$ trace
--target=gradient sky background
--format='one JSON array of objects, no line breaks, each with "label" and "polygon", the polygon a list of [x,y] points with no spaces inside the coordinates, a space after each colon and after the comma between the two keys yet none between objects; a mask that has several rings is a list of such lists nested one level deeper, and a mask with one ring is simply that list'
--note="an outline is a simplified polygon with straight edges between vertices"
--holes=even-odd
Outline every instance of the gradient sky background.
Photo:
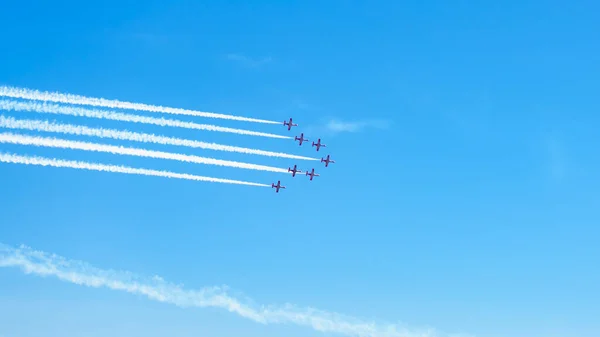
[{"label": "gradient sky background", "polygon": [[[328,147],[317,154],[330,154],[337,162],[326,169],[314,162],[320,176],[311,182],[305,177],[101,154],[0,145],[1,151],[160,169],[268,183],[281,179],[288,188],[277,194],[269,188],[178,181],[161,178],[0,164],[0,242],[14,246],[21,244],[107,269],[127,270],[145,276],[157,275],[191,289],[225,284],[262,305],[291,303],[378,321],[483,337],[599,336],[600,332],[599,166],[600,6],[596,1],[551,1],[529,0],[496,2],[438,1],[251,1],[144,1],[27,1],[4,0],[0,4],[0,84],[278,120],[294,117],[308,138],[321,136]],[[65,336],[201,336],[286,337],[328,335],[294,325],[261,325],[219,309],[183,309],[125,293],[89,288],[0,268],[0,337]],[[35,114],[2,112],[6,116],[47,119],[168,135],[311,156],[318,153],[293,141]],[[168,148],[175,151],[262,164],[311,168],[314,163],[210,151]],[[281,126],[198,118],[200,122],[292,135]]]}]

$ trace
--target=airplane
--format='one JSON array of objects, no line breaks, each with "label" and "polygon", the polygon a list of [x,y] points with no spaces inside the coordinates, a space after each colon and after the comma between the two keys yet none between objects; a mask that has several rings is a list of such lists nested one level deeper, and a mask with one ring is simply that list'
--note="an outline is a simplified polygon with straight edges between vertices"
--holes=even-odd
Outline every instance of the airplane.
[{"label": "airplane", "polygon": [[328,156],[325,158],[321,158],[321,162],[325,162],[325,167],[328,167],[329,163],[335,163],[335,161],[330,159],[330,155],[326,155]]},{"label": "airplane", "polygon": [[285,189],[286,187],[285,186],[281,186],[280,183],[280,182],[279,180],[276,186],[273,182],[272,184],[272,188],[276,188],[276,193],[278,193],[280,188],[281,188]]},{"label": "airplane", "polygon": [[315,176],[319,176],[319,174],[314,173],[314,167],[310,173],[308,172],[305,173],[307,174],[305,175],[310,176],[310,180],[312,181]]},{"label": "airplane", "polygon": [[295,141],[299,141],[299,146],[301,146],[304,141],[308,141],[308,139],[304,137],[303,133],[301,133],[300,137],[295,136]]},{"label": "airplane", "polygon": [[312,142],[312,146],[317,146],[317,151],[319,151],[320,147],[326,147],[326,145],[325,144],[321,144],[321,139],[319,138],[317,142],[318,143]]},{"label": "airplane", "polygon": [[297,170],[297,164],[296,166],[295,164],[293,169],[289,168],[288,167],[288,172],[292,172],[292,176],[295,177],[296,173],[302,173],[302,171],[301,170]]},{"label": "airplane", "polygon": [[291,130],[291,127],[294,126],[298,126],[298,124],[293,124],[292,122],[292,118],[290,118],[289,122],[285,121],[283,123],[284,126],[288,125],[288,130]]}]

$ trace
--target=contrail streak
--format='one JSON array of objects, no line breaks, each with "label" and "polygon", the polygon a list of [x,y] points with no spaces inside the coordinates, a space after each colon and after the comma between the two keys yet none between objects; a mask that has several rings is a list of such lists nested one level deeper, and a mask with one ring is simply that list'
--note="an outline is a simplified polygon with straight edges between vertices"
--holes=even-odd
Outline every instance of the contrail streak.
[{"label": "contrail streak", "polygon": [[282,173],[289,174],[287,169],[261,165],[231,161],[174,153],[133,148],[85,142],[43,137],[22,135],[7,133],[0,133],[0,143],[7,143],[30,146],[61,148],[97,152],[102,152],[120,155],[126,155],[151,158],[173,160],[190,163],[212,165],[224,166],[247,169]]},{"label": "contrail streak", "polygon": [[265,137],[285,139],[292,139],[292,137],[260,132],[209,125],[175,120],[134,115],[111,111],[65,106],[55,104],[32,102],[23,102],[8,100],[0,100],[0,109],[10,111],[22,111],[66,115],[89,118],[104,119],[127,122],[157,125],[209,131],[233,133],[243,135],[260,136]]},{"label": "contrail streak", "polygon": [[356,337],[449,337],[453,335],[437,332],[433,329],[411,330],[395,325],[382,325],[371,322],[363,322],[355,318],[311,308],[299,308],[290,304],[280,307],[271,305],[254,307],[231,296],[221,287],[208,287],[197,290],[188,290],[179,285],[168,283],[158,276],[148,279],[143,279],[131,273],[100,269],[80,261],[66,259],[56,255],[34,250],[23,245],[17,248],[0,244],[0,267],[18,267],[25,273],[46,277],[50,276],[69,283],[95,288],[106,288],[144,296],[155,301],[172,304],[180,307],[221,308],[261,324],[294,324],[311,328],[319,332],[339,334]]},{"label": "contrail streak", "polygon": [[152,176],[209,182],[235,184],[262,187],[270,187],[271,185],[256,183],[234,180],[216,178],[177,173],[166,171],[162,171],[121,166],[108,165],[85,162],[55,159],[33,156],[23,156],[6,153],[0,153],[0,162],[18,164],[43,166],[47,166],[61,168],[69,168],[86,170],[128,174]]},{"label": "contrail streak", "polygon": [[68,134],[82,136],[87,136],[150,143],[179,146],[240,153],[293,159],[304,160],[320,160],[315,158],[300,156],[284,153],[267,151],[255,149],[217,144],[185,139],[175,138],[150,134],[116,130],[115,129],[93,128],[84,126],[26,119],[20,120],[0,115],[0,127],[11,129],[16,129],[45,132],[50,132]]},{"label": "contrail streak", "polygon": [[124,109],[153,112],[201,117],[224,119],[251,122],[271,124],[281,124],[280,122],[215,113],[184,109],[144,104],[140,103],[125,102],[117,100],[110,100],[102,98],[85,97],[80,95],[66,94],[55,92],[41,91],[24,88],[18,88],[6,86],[0,86],[0,96],[22,99],[28,99],[42,101],[46,101],[77,105],[84,105],[104,107],[116,109]]}]

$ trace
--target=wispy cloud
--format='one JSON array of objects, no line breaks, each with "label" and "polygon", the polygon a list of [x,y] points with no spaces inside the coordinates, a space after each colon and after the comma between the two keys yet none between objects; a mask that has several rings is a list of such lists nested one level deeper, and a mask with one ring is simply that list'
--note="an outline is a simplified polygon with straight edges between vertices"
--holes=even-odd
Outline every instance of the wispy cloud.
[{"label": "wispy cloud", "polygon": [[[344,120],[330,117],[323,117],[321,120],[309,125],[303,126],[303,130],[307,135],[312,134],[319,134],[319,135],[332,137],[344,133],[357,133],[367,131],[368,129],[377,130],[387,130],[392,125],[391,121],[383,119]],[[321,110],[314,109],[310,110],[317,111]]]},{"label": "wispy cloud", "polygon": [[125,39],[129,41],[140,42],[149,46],[159,47],[162,46],[166,46],[169,42],[173,40],[173,36],[163,34],[144,32],[135,32],[131,33],[121,33],[117,35],[118,38]]},{"label": "wispy cloud", "polygon": [[225,56],[228,60],[229,60],[238,62],[250,67],[258,67],[271,62],[273,61],[272,57],[266,57],[258,59],[253,58],[246,56],[242,54],[234,53],[230,53]]},{"label": "wispy cloud", "polygon": [[565,143],[556,135],[549,135],[544,136],[543,143],[543,151],[544,151],[546,171],[549,177],[554,183],[558,183],[564,180],[572,169],[573,163],[572,158],[569,158]]},{"label": "wispy cloud", "polygon": [[549,170],[552,177],[556,180],[560,180],[565,177],[566,171],[566,162],[563,145],[555,140],[550,140],[547,145],[548,159]]},{"label": "wispy cloud", "polygon": [[326,124],[326,128],[330,131],[335,133],[346,132],[359,132],[367,128],[382,129],[386,129],[392,124],[388,121],[382,120],[374,120],[352,121],[344,121],[332,119]]},{"label": "wispy cloud", "polygon": [[223,309],[261,324],[281,324],[290,323],[311,328],[321,332],[332,332],[348,336],[365,337],[442,337],[459,336],[437,332],[433,329],[410,329],[396,325],[365,322],[351,317],[312,308],[299,308],[290,304],[279,306],[255,306],[244,303],[228,294],[225,287],[208,287],[196,290],[188,290],[179,285],[168,283],[157,275],[147,280],[128,272],[99,269],[81,261],[68,260],[57,255],[33,250],[25,245],[15,248],[0,244],[0,267],[17,267],[27,274],[33,274],[44,277],[51,276],[67,282],[94,288],[105,288],[127,292],[133,294],[145,296],[149,299],[182,307],[211,307]]}]

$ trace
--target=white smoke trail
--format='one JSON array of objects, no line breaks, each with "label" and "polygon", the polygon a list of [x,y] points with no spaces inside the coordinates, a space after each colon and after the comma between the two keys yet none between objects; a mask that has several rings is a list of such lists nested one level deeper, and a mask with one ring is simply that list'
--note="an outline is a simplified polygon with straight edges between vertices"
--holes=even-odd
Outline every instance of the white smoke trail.
[{"label": "white smoke trail", "polygon": [[175,138],[150,134],[99,128],[93,128],[77,125],[56,123],[52,122],[26,119],[24,120],[18,120],[11,117],[7,117],[0,115],[0,127],[34,131],[61,133],[82,136],[88,136],[140,142],[167,145],[171,145],[205,149],[258,155],[303,160],[319,160],[319,159],[308,157],[276,152],[210,143],[193,140]]},{"label": "white smoke trail", "polygon": [[371,322],[363,322],[355,318],[311,308],[298,308],[289,304],[281,307],[271,306],[254,307],[231,296],[222,288],[218,287],[203,288],[198,290],[186,290],[182,286],[168,283],[158,276],[145,280],[131,273],[99,269],[84,262],[69,260],[56,255],[33,250],[25,246],[15,248],[0,244],[0,267],[17,267],[27,274],[32,274],[44,277],[51,276],[67,282],[94,288],[107,288],[144,296],[155,301],[172,304],[181,307],[212,307],[224,309],[256,322],[264,324],[283,324],[290,323],[311,328],[317,331],[357,337],[443,337],[457,336],[437,332],[432,329],[415,330],[411,331],[396,325],[381,325]]},{"label": "white smoke trail", "polygon": [[262,171],[275,172],[289,174],[287,169],[268,166],[231,161],[174,153],[141,149],[110,145],[85,142],[43,137],[22,135],[7,133],[0,133],[0,143],[6,143],[30,146],[38,146],[98,152],[102,152],[120,155],[126,155],[151,158],[172,160],[191,163],[200,164],[224,166]]},{"label": "white smoke trail", "polygon": [[43,166],[47,166],[61,168],[69,168],[96,171],[152,176],[199,181],[221,183],[245,185],[263,187],[271,187],[271,185],[256,183],[234,180],[216,178],[177,173],[166,171],[162,171],[127,167],[123,166],[108,165],[77,161],[73,161],[47,158],[35,156],[23,156],[7,153],[0,153],[0,162],[18,164]]},{"label": "white smoke trail", "polygon": [[104,107],[118,109],[124,109],[182,115],[223,119],[270,124],[281,124],[280,122],[215,113],[192,110],[151,105],[140,103],[125,102],[117,100],[110,100],[102,98],[95,98],[78,95],[44,91],[45,92],[24,88],[18,88],[6,86],[0,86],[0,96],[22,99],[28,99],[42,101],[46,101],[77,105],[84,105]]},{"label": "white smoke trail", "polygon": [[260,132],[209,125],[175,120],[134,115],[111,111],[65,106],[55,104],[32,102],[23,102],[8,100],[0,100],[0,109],[10,111],[22,111],[66,115],[89,118],[104,119],[127,122],[157,125],[209,131],[233,133],[243,135],[260,136],[265,137],[285,139],[292,139],[292,137]]}]

